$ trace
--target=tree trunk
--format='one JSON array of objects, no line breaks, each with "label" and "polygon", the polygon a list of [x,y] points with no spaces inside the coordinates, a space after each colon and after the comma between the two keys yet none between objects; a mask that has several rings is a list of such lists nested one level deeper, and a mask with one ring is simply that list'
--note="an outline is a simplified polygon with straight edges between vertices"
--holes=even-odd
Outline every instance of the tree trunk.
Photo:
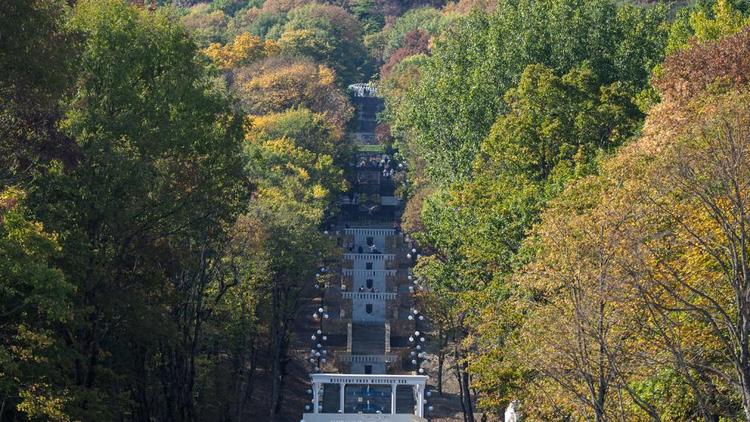
[{"label": "tree trunk", "polygon": [[750,353],[748,349],[748,330],[750,330],[750,318],[745,318],[744,316],[740,318],[741,322],[740,349],[739,369],[740,375],[740,386],[744,413],[746,421],[750,421]]},{"label": "tree trunk", "polygon": [[442,398],[443,394],[443,373],[445,356],[445,352],[444,348],[446,344],[447,340],[447,336],[443,335],[442,327],[439,327],[438,334],[438,359],[437,382],[437,392]]},{"label": "tree trunk", "polygon": [[473,422],[475,421],[471,396],[471,390],[470,386],[469,375],[466,369],[466,364],[462,362],[461,367],[461,379],[462,385],[461,390],[465,392],[462,398],[464,402],[465,416],[465,420],[468,422]]},{"label": "tree trunk", "polygon": [[[596,395],[594,399],[595,422],[603,422],[606,420],[605,413],[605,403],[608,386],[608,382],[606,378],[607,364],[607,356],[604,321],[605,315],[605,301],[599,300],[598,321],[597,325],[599,346],[598,369],[598,386]],[[604,288],[604,277],[600,277],[600,294],[603,294]]]},{"label": "tree trunk", "polygon": [[445,355],[442,351],[438,355],[438,359],[437,382],[437,391],[442,398],[443,394],[443,376]]},{"label": "tree trunk", "polygon": [[459,340],[454,338],[454,367],[457,379],[460,389],[461,406],[463,415],[464,422],[474,422],[474,418],[471,397],[471,392],[468,374],[466,371],[466,363],[460,363],[461,359],[461,354],[459,348]]},{"label": "tree trunk", "polygon": [[276,413],[279,414],[281,413],[282,404],[284,399],[284,391],[286,383],[287,368],[289,361],[287,354],[287,350],[286,341],[283,340],[281,354],[280,352],[281,360],[279,366],[280,371],[279,384],[279,394],[277,400],[276,409]]},{"label": "tree trunk", "polygon": [[742,393],[743,407],[745,415],[745,420],[750,422],[750,370],[746,367],[744,367],[742,375]]},{"label": "tree trunk", "polygon": [[245,372],[246,361],[242,359],[238,373],[239,382],[236,389],[235,407],[232,420],[239,422],[243,420],[246,407],[252,396],[254,386],[255,374],[257,367],[257,345],[255,341],[254,335],[248,346],[250,349],[250,368]]},{"label": "tree trunk", "polygon": [[282,337],[283,328],[280,326],[282,322],[281,314],[280,293],[279,289],[276,284],[272,290],[272,309],[271,332],[272,341],[271,350],[271,369],[272,383],[271,390],[270,413],[269,412],[270,421],[275,422],[278,416],[278,411],[280,407],[281,385],[281,367]]},{"label": "tree trunk", "polygon": [[465,402],[464,397],[465,393],[463,388],[463,384],[461,381],[461,376],[459,366],[456,360],[454,363],[454,373],[456,377],[456,380],[459,386],[459,393],[460,401],[462,412],[464,422],[467,422],[467,410],[465,406]]}]

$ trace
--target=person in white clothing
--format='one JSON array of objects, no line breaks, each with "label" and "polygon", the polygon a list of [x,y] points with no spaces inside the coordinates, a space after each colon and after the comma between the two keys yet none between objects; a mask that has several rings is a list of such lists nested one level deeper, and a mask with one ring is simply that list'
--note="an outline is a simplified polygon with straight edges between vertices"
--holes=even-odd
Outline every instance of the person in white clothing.
[{"label": "person in white clothing", "polygon": [[521,422],[521,415],[519,409],[519,403],[517,400],[513,400],[508,406],[505,411],[504,418],[504,422]]}]

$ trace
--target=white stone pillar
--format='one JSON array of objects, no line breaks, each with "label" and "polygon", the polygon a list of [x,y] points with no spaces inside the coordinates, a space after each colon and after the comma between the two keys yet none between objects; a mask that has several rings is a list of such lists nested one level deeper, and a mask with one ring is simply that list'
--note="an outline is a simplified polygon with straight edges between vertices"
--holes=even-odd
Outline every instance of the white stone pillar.
[{"label": "white stone pillar", "polygon": [[423,417],[424,411],[423,413],[424,403],[424,385],[417,385],[416,388],[416,392],[417,406],[416,408],[418,417]]},{"label": "white stone pillar", "polygon": [[319,396],[320,384],[316,382],[313,382],[312,388],[313,392],[313,412],[316,414],[320,413],[319,412]]},{"label": "white stone pillar", "polygon": [[396,414],[397,404],[397,384],[393,383],[395,384],[391,384],[391,414]]},{"label": "white stone pillar", "polygon": [[340,383],[339,386],[340,389],[339,394],[339,405],[340,413],[345,413],[345,390],[346,384],[344,383]]}]

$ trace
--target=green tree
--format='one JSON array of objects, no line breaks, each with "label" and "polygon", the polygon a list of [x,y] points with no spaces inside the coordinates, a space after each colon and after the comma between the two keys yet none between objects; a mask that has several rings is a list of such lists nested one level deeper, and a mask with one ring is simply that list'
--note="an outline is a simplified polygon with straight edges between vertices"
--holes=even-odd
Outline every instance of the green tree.
[{"label": "green tree", "polygon": [[488,137],[481,145],[482,156],[475,165],[477,175],[505,173],[522,175],[536,181],[548,180],[562,187],[566,178],[587,173],[586,166],[599,151],[607,151],[620,144],[633,134],[642,115],[638,111],[620,82],[598,88],[592,70],[587,66],[577,68],[560,78],[549,69],[539,65],[531,65],[524,70],[517,87],[508,91],[504,98],[509,113],[499,116]]},{"label": "green tree", "polygon": [[368,76],[370,71],[365,48],[362,39],[362,28],[357,19],[342,8],[337,6],[313,3],[293,10],[288,14],[288,21],[284,26],[278,43],[285,54],[307,56],[335,70],[337,77],[343,85],[357,82]]},{"label": "green tree", "polygon": [[[502,351],[522,319],[514,309],[509,276],[534,253],[521,247],[548,200],[555,197],[568,182],[596,171],[597,158],[615,148],[635,132],[642,117],[631,97],[645,87],[651,67],[659,61],[666,36],[663,8],[639,9],[628,6],[618,7],[610,2],[500,2],[494,14],[475,12],[455,23],[438,36],[429,59],[411,73],[421,79],[414,89],[394,90],[389,77],[384,84],[388,105],[388,113],[418,182],[440,186],[421,209],[422,230],[413,235],[431,256],[420,260],[417,271],[452,318],[454,351],[458,359],[464,412],[469,421],[473,418],[472,398],[478,393],[485,410],[501,411],[500,404],[512,397],[514,384],[528,375]],[[422,178],[420,158],[425,160],[427,177]],[[484,371],[471,378],[471,370]]]},{"label": "green tree", "polygon": [[742,2],[734,2],[730,0],[718,0],[711,2],[700,2],[691,8],[681,9],[672,25],[667,46],[667,53],[671,53],[688,47],[691,41],[704,42],[718,39],[736,33],[744,26],[750,24],[750,15],[737,6]]},{"label": "green tree", "polygon": [[286,13],[280,12],[260,12],[259,9],[252,8],[239,11],[229,22],[227,28],[227,36],[235,36],[246,32],[265,39],[272,38],[268,36],[272,29],[281,27],[286,21]]},{"label": "green tree", "polygon": [[329,155],[340,167],[348,158],[349,147],[343,134],[326,118],[325,114],[314,113],[304,108],[295,108],[279,113],[271,114],[252,119],[252,127],[248,136],[256,140],[269,140],[285,138],[292,140],[295,145],[319,156]]},{"label": "green tree", "polygon": [[9,0],[0,4],[0,26],[4,29],[0,41],[0,158],[0,186],[30,182],[43,165],[54,159],[71,159],[70,143],[55,127],[58,116],[57,102],[68,87],[71,63],[75,62],[76,48],[76,39],[65,27],[64,17],[68,8],[63,1],[37,1]]},{"label": "green tree", "polygon": [[[558,75],[564,74],[584,62],[588,62],[597,84],[604,85],[619,81],[633,94],[645,87],[650,73],[649,65],[657,64],[662,56],[662,47],[666,39],[666,29],[661,25],[666,15],[663,8],[637,8],[625,5],[619,7],[610,1],[549,0],[545,1],[500,2],[494,14],[475,12],[452,25],[435,43],[432,57],[424,68],[420,82],[410,93],[400,109],[395,111],[393,125],[397,133],[407,133],[423,146],[429,174],[441,183],[469,178],[471,162],[478,151],[479,143],[488,133],[497,116],[507,111],[502,95],[517,82],[527,65],[537,63],[549,67]],[[630,25],[640,18],[645,25],[635,31]]]},{"label": "green tree", "polygon": [[376,0],[351,0],[349,3],[349,8],[351,12],[361,22],[364,33],[371,33],[377,31],[382,28],[385,22],[385,17],[375,1]]},{"label": "green tree", "polygon": [[[165,9],[152,12],[135,8],[120,0],[78,2],[70,24],[83,38],[83,51],[76,79],[77,92],[65,104],[64,132],[75,139],[80,158],[72,169],[48,173],[30,197],[46,225],[59,234],[66,254],[58,261],[69,282],[76,286],[74,323],[63,332],[75,351],[71,356],[67,384],[75,398],[68,405],[72,417],[88,420],[110,419],[130,408],[145,418],[190,419],[194,414],[194,364],[212,282],[219,282],[208,272],[227,227],[242,206],[246,191],[241,154],[241,123],[226,100],[213,92],[204,68],[194,60],[197,49],[186,32]],[[119,391],[132,393],[133,401]],[[162,389],[151,389],[158,382]]]},{"label": "green tree", "polygon": [[216,10],[220,10],[227,15],[232,16],[238,11],[244,7],[246,7],[248,2],[245,0],[213,0],[211,3],[211,7]]}]

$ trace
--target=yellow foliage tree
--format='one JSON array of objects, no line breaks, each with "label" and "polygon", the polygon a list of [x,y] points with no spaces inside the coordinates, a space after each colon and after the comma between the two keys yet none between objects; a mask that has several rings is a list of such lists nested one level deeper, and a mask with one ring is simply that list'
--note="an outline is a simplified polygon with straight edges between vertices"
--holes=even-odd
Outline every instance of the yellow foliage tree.
[{"label": "yellow foliage tree", "polygon": [[256,116],[272,113],[278,113],[296,107],[303,107],[313,112],[323,114],[338,130],[343,130],[353,111],[348,99],[336,84],[335,73],[328,67],[316,64],[306,59],[281,57],[272,57],[248,66],[235,70],[235,89],[245,111]]},{"label": "yellow foliage tree", "polygon": [[718,0],[713,5],[710,10],[701,8],[685,9],[681,11],[671,29],[666,52],[672,52],[689,47],[691,41],[703,42],[715,40],[737,33],[744,27],[750,24],[750,16],[744,16],[740,10],[734,7],[729,0]]},{"label": "yellow foliage tree", "polygon": [[704,10],[699,10],[690,16],[690,23],[695,33],[695,37],[702,41],[711,40],[715,40],[725,36],[731,35],[737,32],[744,26],[750,23],[750,18],[744,17],[740,11],[732,7],[728,0],[718,0],[714,5],[712,9],[713,17],[707,15]]},{"label": "yellow foliage tree", "polygon": [[204,54],[220,67],[225,70],[233,69],[242,66],[250,64],[260,59],[278,54],[280,50],[277,44],[272,40],[263,40],[259,37],[246,33],[242,33],[236,37],[232,42],[223,46],[218,43],[213,43],[203,50]]},{"label": "yellow foliage tree", "polygon": [[[750,365],[750,330],[750,263],[748,259],[750,232],[750,106],[750,94],[741,91],[701,96],[686,106],[664,103],[654,108],[641,137],[603,165],[602,174],[578,181],[549,206],[529,243],[536,253],[533,261],[515,274],[518,311],[524,314],[523,323],[502,354],[527,374],[526,385],[517,389],[532,419],[607,420],[685,420],[697,418],[707,421],[750,416]],[[474,365],[480,379],[494,367]],[[491,329],[492,313],[483,324]],[[492,347],[481,355],[491,355]]]}]

